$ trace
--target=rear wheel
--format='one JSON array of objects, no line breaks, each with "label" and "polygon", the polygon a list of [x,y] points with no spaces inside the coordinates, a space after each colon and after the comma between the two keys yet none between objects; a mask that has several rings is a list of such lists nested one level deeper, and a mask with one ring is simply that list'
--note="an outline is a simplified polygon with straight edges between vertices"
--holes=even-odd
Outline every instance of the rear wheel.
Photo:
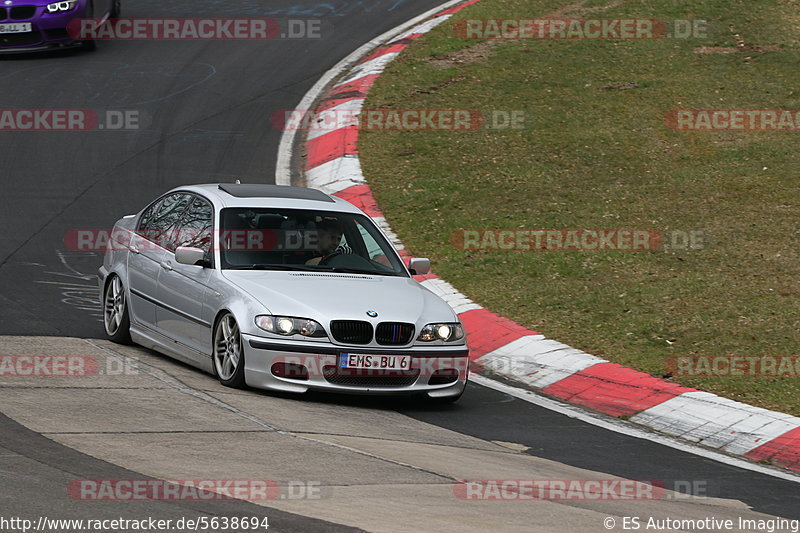
[{"label": "rear wheel", "polygon": [[238,325],[232,314],[226,313],[218,321],[214,331],[213,346],[213,361],[214,371],[220,382],[226,386],[236,388],[245,388],[244,369],[245,361],[240,332]]},{"label": "rear wheel", "polygon": [[105,331],[109,339],[114,342],[121,344],[131,344],[129,314],[124,286],[119,276],[113,274],[106,285],[103,301],[103,310]]}]

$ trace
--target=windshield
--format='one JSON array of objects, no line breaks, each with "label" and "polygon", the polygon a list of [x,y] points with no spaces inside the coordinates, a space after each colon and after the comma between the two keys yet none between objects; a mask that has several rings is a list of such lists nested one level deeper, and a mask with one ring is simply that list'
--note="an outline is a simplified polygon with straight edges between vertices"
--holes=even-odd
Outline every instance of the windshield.
[{"label": "windshield", "polygon": [[394,250],[371,220],[366,216],[347,213],[268,208],[226,208],[221,211],[220,252],[222,269],[297,270],[358,273],[374,275],[403,276],[408,275]]}]

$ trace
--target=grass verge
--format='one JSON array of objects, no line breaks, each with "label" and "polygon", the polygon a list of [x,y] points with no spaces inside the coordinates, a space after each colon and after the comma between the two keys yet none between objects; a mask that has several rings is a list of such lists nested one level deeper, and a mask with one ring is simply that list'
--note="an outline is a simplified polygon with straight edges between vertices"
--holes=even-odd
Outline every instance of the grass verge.
[{"label": "grass verge", "polygon": [[[800,415],[800,378],[691,378],[666,375],[666,358],[681,355],[800,356],[800,251],[800,163],[797,149],[800,132],[686,132],[666,127],[664,115],[670,109],[800,109],[797,1],[784,0],[594,1],[569,5],[563,0],[481,0],[409,47],[378,81],[364,106],[368,109],[420,109],[521,110],[534,119],[522,130],[432,131],[363,131],[358,142],[363,169],[393,229],[415,254],[432,258],[436,272],[481,305],[551,337],[600,357],[739,401]],[[549,17],[707,19],[705,38],[638,40],[537,40],[484,42],[459,38],[452,25],[460,19]],[[467,251],[451,245],[451,235],[460,229],[652,229],[668,234],[675,230],[703,232],[702,249],[628,252],[574,251]]]}]

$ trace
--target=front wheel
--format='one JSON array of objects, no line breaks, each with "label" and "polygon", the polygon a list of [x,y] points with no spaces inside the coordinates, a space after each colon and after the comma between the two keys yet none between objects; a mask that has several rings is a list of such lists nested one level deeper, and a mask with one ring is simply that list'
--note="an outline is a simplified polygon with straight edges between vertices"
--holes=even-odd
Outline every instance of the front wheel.
[{"label": "front wheel", "polygon": [[234,388],[245,388],[244,369],[245,361],[240,332],[233,314],[227,313],[218,321],[214,331],[213,346],[213,363],[215,374],[223,385]]},{"label": "front wheel", "polygon": [[107,284],[103,300],[103,310],[105,331],[109,339],[115,343],[124,344],[131,344],[129,314],[124,287],[118,275],[113,275]]}]

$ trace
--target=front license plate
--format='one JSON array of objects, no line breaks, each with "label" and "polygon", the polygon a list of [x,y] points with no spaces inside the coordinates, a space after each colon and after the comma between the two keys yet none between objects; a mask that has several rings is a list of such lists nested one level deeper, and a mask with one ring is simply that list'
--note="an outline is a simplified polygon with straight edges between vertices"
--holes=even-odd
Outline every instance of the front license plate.
[{"label": "front license plate", "polygon": [[0,24],[0,34],[19,33],[24,33],[32,31],[32,23],[6,23],[4,24]]},{"label": "front license plate", "polygon": [[340,368],[347,369],[382,370],[409,370],[411,365],[412,356],[380,355],[368,354],[370,355],[360,354],[354,354],[342,353],[340,357]]}]

